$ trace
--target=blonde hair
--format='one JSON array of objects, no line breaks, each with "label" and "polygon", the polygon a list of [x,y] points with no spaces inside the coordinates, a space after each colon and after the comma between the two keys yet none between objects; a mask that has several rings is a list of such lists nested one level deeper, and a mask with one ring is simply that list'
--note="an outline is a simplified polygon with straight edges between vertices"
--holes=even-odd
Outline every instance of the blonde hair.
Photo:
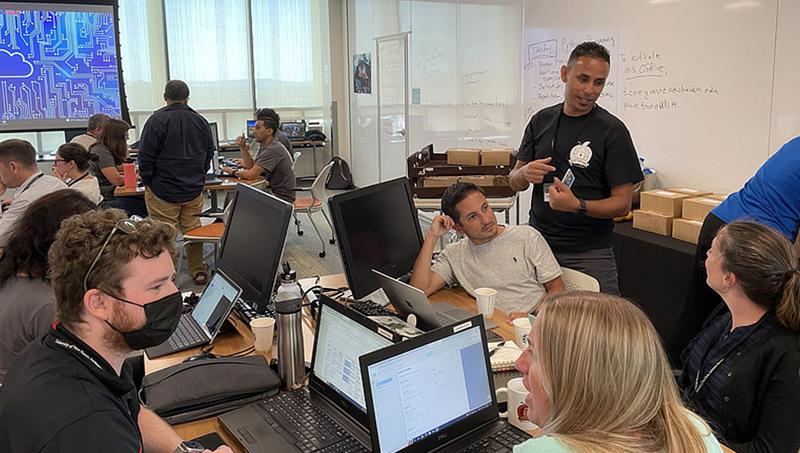
[{"label": "blonde hair", "polygon": [[579,452],[623,453],[630,452],[696,453],[706,451],[702,435],[711,431],[698,417],[696,422],[706,429],[703,434],[691,420],[695,416],[683,406],[658,334],[645,314],[630,302],[618,297],[593,292],[573,291],[550,296],[539,307],[533,349],[540,366],[542,385],[550,402],[550,413],[542,429],[544,434],[552,436]]}]

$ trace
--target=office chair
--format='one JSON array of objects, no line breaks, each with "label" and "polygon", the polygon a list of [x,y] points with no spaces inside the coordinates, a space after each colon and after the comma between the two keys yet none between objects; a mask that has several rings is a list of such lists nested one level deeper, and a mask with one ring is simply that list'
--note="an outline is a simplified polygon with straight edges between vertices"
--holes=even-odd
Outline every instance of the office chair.
[{"label": "office chair", "polygon": [[582,290],[594,292],[600,292],[600,286],[598,281],[593,277],[586,274],[566,267],[562,267],[562,280],[567,291],[574,290]]},{"label": "office chair", "polygon": [[[331,170],[333,163],[331,162],[323,168],[310,187],[306,188],[298,188],[294,190],[297,192],[310,192],[311,197],[303,198],[297,198],[294,203],[294,217],[298,235],[301,236],[305,233],[300,229],[300,222],[297,216],[298,211],[306,213],[322,244],[322,250],[318,255],[324,258],[326,254],[325,242],[322,237],[320,232],[315,223],[312,214],[321,211],[333,234],[333,227],[324,209],[324,202],[326,198],[325,183],[327,177]],[[335,244],[335,240],[332,236],[329,240],[330,244]]]}]

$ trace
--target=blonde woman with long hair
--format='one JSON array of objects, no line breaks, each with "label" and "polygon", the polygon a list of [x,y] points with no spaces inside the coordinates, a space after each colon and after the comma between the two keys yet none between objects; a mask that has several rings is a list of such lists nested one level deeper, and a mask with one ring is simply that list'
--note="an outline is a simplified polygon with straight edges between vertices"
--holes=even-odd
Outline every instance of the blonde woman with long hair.
[{"label": "blonde woman with long hair", "polygon": [[545,452],[550,453],[713,453],[723,451],[707,425],[683,406],[659,336],[646,315],[631,303],[618,297],[599,293],[573,291],[550,296],[540,304],[528,339],[529,345],[517,361],[515,367],[524,374],[523,382],[530,395],[526,398],[529,419],[542,429],[537,437],[515,447],[515,453]]},{"label": "blonde woman with long hair", "polygon": [[797,254],[792,244],[778,231],[759,223],[735,221],[722,228],[714,238],[705,263],[708,284],[724,301],[682,355],[684,370],[682,385],[685,397],[698,413],[715,426],[721,439],[738,453],[797,453],[800,448],[800,342],[800,273]]}]

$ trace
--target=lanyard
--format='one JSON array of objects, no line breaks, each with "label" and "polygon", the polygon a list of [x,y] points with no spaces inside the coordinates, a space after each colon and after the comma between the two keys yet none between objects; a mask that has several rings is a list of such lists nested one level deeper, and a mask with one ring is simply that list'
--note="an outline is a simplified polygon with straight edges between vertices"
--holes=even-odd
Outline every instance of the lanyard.
[{"label": "lanyard", "polygon": [[[554,122],[555,124],[553,135],[551,142],[551,151],[554,164],[558,169],[558,161],[559,163],[558,154],[556,151],[555,146],[559,129],[561,115],[565,113],[563,113],[563,102],[562,106]],[[591,116],[594,112],[596,106],[594,106],[590,112],[586,114],[584,119],[578,131],[573,139],[570,143],[574,143],[578,138],[581,134],[585,128]],[[569,162],[569,155],[567,158]],[[569,164],[568,167],[572,167]]]},{"label": "lanyard", "polygon": [[38,175],[30,181],[28,185],[27,185],[19,191],[20,194],[25,192],[27,190],[39,179],[45,175],[42,173],[41,173]]},{"label": "lanyard", "polygon": [[66,186],[70,187],[83,179],[89,175],[89,171],[78,178],[69,182]]},{"label": "lanyard", "polygon": [[701,372],[707,357],[711,350],[718,341],[720,336],[728,326],[727,321],[718,329],[714,337],[715,341],[713,341],[709,344],[701,358],[693,387],[694,393],[698,394],[710,377],[716,370],[736,348],[744,342],[759,328],[761,323],[766,319],[767,313],[756,323],[756,325],[745,337],[740,340],[717,361],[701,379],[700,376]]}]

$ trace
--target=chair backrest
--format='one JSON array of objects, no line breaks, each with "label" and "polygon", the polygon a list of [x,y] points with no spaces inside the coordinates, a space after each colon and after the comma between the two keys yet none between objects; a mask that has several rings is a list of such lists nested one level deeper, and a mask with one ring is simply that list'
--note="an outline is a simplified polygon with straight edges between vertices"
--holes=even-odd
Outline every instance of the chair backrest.
[{"label": "chair backrest", "polygon": [[584,273],[568,268],[562,267],[563,272],[562,277],[565,287],[567,291],[574,290],[582,290],[596,292],[600,292],[600,286],[598,281],[593,277]]},{"label": "chair backrest", "polygon": [[302,154],[302,152],[300,151],[295,151],[293,154],[293,160],[291,165],[292,169],[293,173],[294,172],[296,164]]},{"label": "chair backrest", "polygon": [[325,187],[325,183],[330,172],[335,162],[329,162],[320,172],[312,184],[311,189],[311,193],[313,198],[321,201],[325,201],[327,197],[327,192]]}]

